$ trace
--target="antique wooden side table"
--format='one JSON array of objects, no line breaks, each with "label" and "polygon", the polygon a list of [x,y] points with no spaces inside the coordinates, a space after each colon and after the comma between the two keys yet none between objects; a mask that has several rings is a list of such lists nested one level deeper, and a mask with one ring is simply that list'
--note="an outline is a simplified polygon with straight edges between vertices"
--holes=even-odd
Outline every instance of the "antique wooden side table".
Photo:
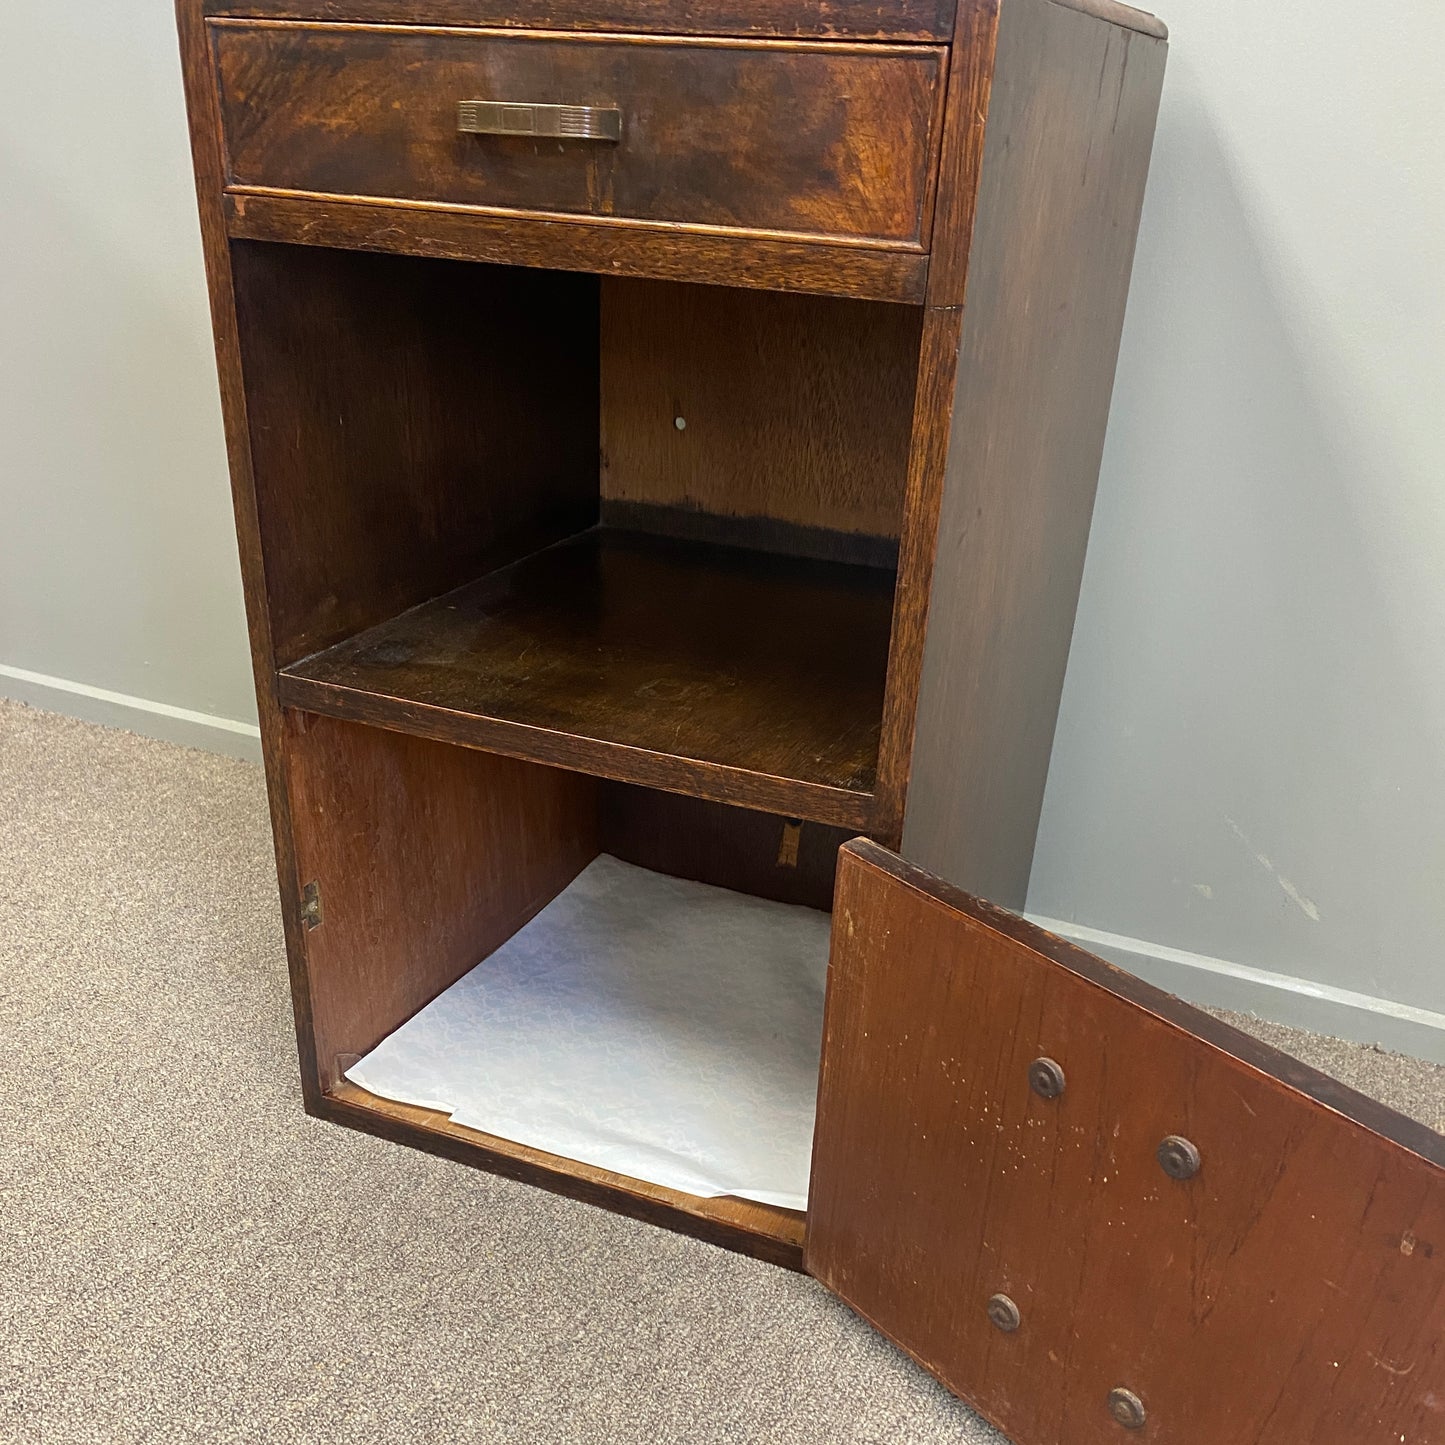
[{"label": "antique wooden side table", "polygon": [[[1440,1139],[1002,911],[1024,901],[1086,545],[1166,52],[1164,25],[1113,0],[179,0],[179,26],[307,1109],[325,1117],[808,1271],[1021,1441],[1409,1442],[1445,1439],[1445,1218]],[[674,1187],[462,1124],[445,1109],[369,1091],[347,1074],[545,917],[599,855],[736,900],[802,910],[832,929],[807,1209]],[[767,976],[767,943],[709,967]]]}]

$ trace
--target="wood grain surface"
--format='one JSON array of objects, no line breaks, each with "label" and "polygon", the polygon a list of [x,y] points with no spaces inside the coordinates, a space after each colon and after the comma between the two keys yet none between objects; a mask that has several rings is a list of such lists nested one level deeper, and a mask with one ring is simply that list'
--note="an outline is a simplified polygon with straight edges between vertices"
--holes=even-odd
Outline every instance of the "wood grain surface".
[{"label": "wood grain surface", "polygon": [[[1132,1391],[1148,1414],[1139,1438],[1175,1445],[1332,1445],[1441,1439],[1445,1408],[1445,1140],[998,909],[976,903],[865,841],[845,846],[840,861],[806,1251],[806,1267],[1022,1445],[1101,1445],[1130,1437],[1109,1414],[1110,1391]],[[1196,1145],[1202,1166],[1190,1180],[1166,1175],[1156,1151],[1173,1134]],[[1028,1065],[1042,1056],[1063,1067],[1065,1091],[1050,1101],[1030,1091]],[[988,1321],[986,1302],[1000,1292],[1017,1303],[1022,1326],[1005,1334]]]},{"label": "wood grain surface", "polygon": [[[1163,52],[1160,26],[1107,0],[520,0],[180,0],[177,8],[307,1106],[317,1114],[797,1267],[800,1217],[731,1201],[689,1201],[351,1091],[339,1072],[534,914],[602,847],[663,871],[824,907],[844,829],[911,840],[950,874],[1013,901],[1025,875],[1072,614]],[[936,888],[867,843],[844,849],[810,1250],[819,1274],[957,1388],[982,1380],[985,1409],[1027,1431],[1093,1430],[1101,1380],[1140,1391],[1159,1440],[1303,1440],[1372,1409],[1412,1430],[1439,1374],[1410,1331],[1440,1322],[1415,1292],[1441,1233],[1405,1165],[1360,1196],[1374,1159],[1344,1127],[1379,1139],[1362,1106],[1227,1042],[1186,1048],[1193,1024],[1099,965]],[[1284,1269],[1284,1202],[1314,1199],[1328,1146],[1352,1171],[1312,1240],[1378,1362],[1343,1365],[1337,1397],[1312,1372],[1317,1351],[1348,1358],[1339,1307],[1306,1272],[1270,1298],[1241,1267]],[[619,104],[625,143],[609,150],[456,134],[456,102],[476,98]],[[1184,1336],[1220,1378],[1234,1369],[1227,1336],[1310,1313],[1322,1323],[1291,1365],[1274,1342],[1246,1360],[1247,1404],[1224,1407],[1160,1343]],[[1053,1152],[1023,1130],[1012,1061],[1044,1037],[1073,1061]],[[1199,1135],[1201,1179],[1161,1191],[1134,1144],[1165,1126]],[[1002,1353],[975,1297],[984,1285],[1016,1291],[1026,1323]],[[604,505],[661,534],[700,522],[720,545],[592,526]],[[897,544],[897,569],[847,566],[805,556],[872,556]],[[1335,1112],[1302,1126],[1286,1080]],[[1241,1107],[1258,1113],[1262,1154],[1225,1151],[1246,1132]],[[321,885],[322,925],[305,928],[301,891]],[[1056,1227],[1077,1212],[1088,1222],[1080,1245]],[[1399,1310],[1399,1336],[1365,1301]]]},{"label": "wood grain surface", "polygon": [[322,716],[287,712],[285,745],[298,878],[320,885],[323,922],[302,935],[318,1081],[323,1092],[340,1082],[343,1057],[363,1055],[495,949],[559,893],[596,855],[596,796],[589,778]]},{"label": "wood grain surface", "polygon": [[956,373],[963,316],[959,308],[930,307],[925,309],[911,430],[883,717],[881,726],[875,834],[892,848],[900,846],[907,796],[936,553],[938,513],[946,480]]},{"label": "wood grain surface", "polygon": [[[756,837],[762,816],[717,809],[714,818],[699,815],[711,805],[681,798],[687,816],[673,816],[673,799],[611,784],[605,806],[595,781],[567,772],[321,716],[288,711],[284,739],[299,878],[320,884],[322,922],[303,934],[302,948],[310,1010],[306,1055],[317,1061],[315,1114],[796,1269],[801,1267],[802,1213],[731,1198],[701,1199],[456,1125],[436,1111],[391,1103],[345,1082],[343,1070],[496,948],[557,895],[604,845],[644,852],[657,845],[638,836],[641,826],[686,842],[685,850],[669,852],[674,871],[691,877],[715,867],[727,871],[725,886],[745,887],[755,878],[769,897],[763,848],[741,857],[730,846]],[[781,870],[813,895],[831,869],[837,836],[817,829],[802,869]]]},{"label": "wood grain surface", "polygon": [[[920,506],[918,532],[935,540],[902,845],[905,855],[939,875],[1006,906],[1023,906],[1081,581],[1165,60],[1165,43],[1044,0],[1003,0],[967,279],[947,456],[932,526]],[[919,572],[900,564],[912,596],[920,588]],[[884,758],[893,759],[896,733],[888,732]],[[885,797],[895,789],[885,768]],[[935,419],[950,408],[934,402]]]},{"label": "wood grain surface", "polygon": [[224,182],[219,111],[207,34],[199,0],[176,0],[175,11],[220,397],[251,658],[290,979],[290,992],[300,1060],[300,1087],[308,1108],[320,1099],[311,1042],[309,985],[305,970],[299,883],[296,874],[280,704],[276,695],[275,654],[266,591],[264,555],[251,454],[248,398],[242,365],[235,291],[222,190]]},{"label": "wood grain surface", "polygon": [[831,912],[838,848],[857,832],[686,796],[608,781],[599,782],[599,849],[640,867],[757,896]]},{"label": "wood grain surface", "polygon": [[1097,18],[1113,25],[1140,32],[1153,38],[1167,40],[1169,32],[1166,23],[1151,13],[1124,4],[1117,0],[1051,0],[1055,4]]},{"label": "wood grain surface", "polygon": [[734,518],[764,518],[798,528],[897,541],[901,522],[922,317],[920,309],[767,292],[739,293],[716,287],[604,280],[601,305],[603,506],[616,502]]},{"label": "wood grain surface", "polygon": [[[215,21],[212,27],[231,189],[251,186],[300,194],[447,203],[518,212],[609,217],[785,234],[822,235],[926,250],[943,96],[943,49],[928,47],[812,45],[805,42],[713,42],[537,33]],[[458,134],[457,103],[470,99],[617,107],[623,115],[620,143]]]},{"label": "wood grain surface", "polygon": [[925,299],[929,257],[911,252],[644,226],[537,218],[520,225],[515,218],[413,204],[384,204],[251,193],[223,197],[229,234],[235,238],[640,277],[912,303]]},{"label": "wood grain surface", "polygon": [[279,664],[289,663],[595,522],[597,514],[597,281],[586,276],[241,242],[233,247],[237,311],[272,645]]},{"label": "wood grain surface", "polygon": [[965,298],[991,100],[1001,0],[960,0],[949,60],[948,103],[941,146],[927,301],[934,308],[962,306]]},{"label": "wood grain surface", "polygon": [[656,32],[672,35],[805,37],[868,40],[947,41],[952,33],[955,0],[809,0],[805,5],[793,0],[204,0],[209,15],[379,22],[424,25],[496,26],[591,31]]},{"label": "wood grain surface", "polygon": [[279,685],[287,703],[619,779],[847,827],[868,826],[894,579],[882,570],[786,558],[601,529],[545,551],[286,668]]},{"label": "wood grain surface", "polygon": [[455,1124],[442,1112],[392,1102],[344,1081],[324,1096],[319,1113],[335,1122],[644,1221],[794,1270],[802,1270],[803,1213],[731,1197],[699,1197],[625,1176]]}]

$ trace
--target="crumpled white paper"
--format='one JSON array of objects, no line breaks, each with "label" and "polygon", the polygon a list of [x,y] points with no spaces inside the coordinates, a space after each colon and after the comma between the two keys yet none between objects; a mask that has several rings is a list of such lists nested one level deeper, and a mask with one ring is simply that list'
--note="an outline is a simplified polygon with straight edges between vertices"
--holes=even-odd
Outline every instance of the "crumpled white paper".
[{"label": "crumpled white paper", "polygon": [[806,1204],[820,1049],[830,919],[825,913],[654,873],[603,854],[524,928],[346,1072],[349,1080],[382,1097],[446,1112],[459,1124],[606,1169],[700,1196],[730,1195],[801,1210]]}]

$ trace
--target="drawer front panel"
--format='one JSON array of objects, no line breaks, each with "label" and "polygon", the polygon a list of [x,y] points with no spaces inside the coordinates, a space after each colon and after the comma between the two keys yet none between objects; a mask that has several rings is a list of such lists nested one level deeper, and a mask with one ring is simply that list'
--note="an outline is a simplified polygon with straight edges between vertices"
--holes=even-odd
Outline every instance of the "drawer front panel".
[{"label": "drawer front panel", "polygon": [[[925,248],[941,115],[944,48],[783,42],[717,42],[529,33],[219,21],[212,29],[231,187],[808,236],[913,249]],[[515,107],[586,107],[592,138],[468,133],[459,129],[459,107],[474,101],[507,103],[506,124],[527,124]],[[537,130],[574,124],[554,111],[540,111]],[[466,112],[468,124],[498,116],[490,106]]]}]

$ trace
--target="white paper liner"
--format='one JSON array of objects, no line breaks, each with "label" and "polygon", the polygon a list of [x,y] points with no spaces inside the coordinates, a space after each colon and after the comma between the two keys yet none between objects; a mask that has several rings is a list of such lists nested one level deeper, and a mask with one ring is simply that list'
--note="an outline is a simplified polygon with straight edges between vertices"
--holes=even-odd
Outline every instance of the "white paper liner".
[{"label": "white paper liner", "polygon": [[456,1123],[605,1169],[699,1196],[731,1195],[799,1210],[806,1204],[818,1072],[830,920],[825,913],[654,873],[603,854],[517,934],[348,1070],[346,1078],[381,1097],[447,1112]]}]

